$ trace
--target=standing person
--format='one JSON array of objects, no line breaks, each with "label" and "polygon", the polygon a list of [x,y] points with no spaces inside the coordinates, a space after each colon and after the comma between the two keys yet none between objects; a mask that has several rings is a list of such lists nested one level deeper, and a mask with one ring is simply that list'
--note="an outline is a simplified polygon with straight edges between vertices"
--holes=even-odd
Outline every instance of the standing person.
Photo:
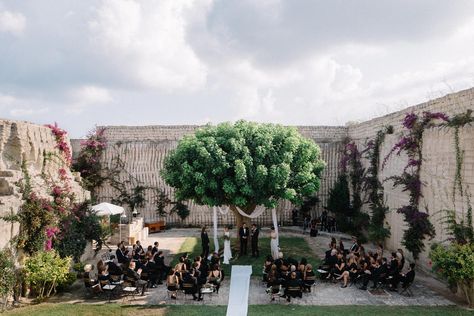
[{"label": "standing person", "polygon": [[225,264],[229,264],[229,262],[232,257],[232,255],[230,243],[230,234],[228,226],[225,226],[224,231],[224,258],[223,263]]},{"label": "standing person", "polygon": [[256,225],[257,224],[252,224],[251,233],[250,232],[251,239],[251,243],[252,257],[259,257],[258,240],[259,234],[259,230]]},{"label": "standing person", "polygon": [[325,231],[324,230],[328,231],[328,214],[327,210],[325,210],[322,212],[321,219],[321,231]]},{"label": "standing person", "polygon": [[298,212],[298,211],[295,207],[292,211],[292,220],[293,226],[297,226]]},{"label": "standing person", "polygon": [[202,254],[201,256],[207,259],[209,255],[210,250],[209,245],[210,242],[209,237],[207,231],[207,227],[205,226],[203,226],[201,233]]},{"label": "standing person", "polygon": [[308,228],[310,224],[310,219],[308,215],[307,214],[304,218],[303,223],[303,236],[306,232],[306,231]]},{"label": "standing person", "polygon": [[271,230],[270,236],[271,240],[271,253],[274,260],[277,260],[279,257],[279,250],[277,238],[277,237],[274,225],[273,227],[272,225]]},{"label": "standing person", "polygon": [[245,222],[242,227],[239,229],[240,247],[240,256],[248,254],[247,253],[247,242],[249,234],[249,231]]}]

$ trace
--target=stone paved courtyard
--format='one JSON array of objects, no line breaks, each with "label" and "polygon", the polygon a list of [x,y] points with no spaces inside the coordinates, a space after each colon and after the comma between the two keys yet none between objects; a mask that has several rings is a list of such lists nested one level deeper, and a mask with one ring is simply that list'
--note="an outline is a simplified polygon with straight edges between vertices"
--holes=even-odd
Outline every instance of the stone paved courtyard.
[{"label": "stone paved courtyard", "polygon": [[[382,295],[375,295],[367,291],[359,290],[357,286],[340,288],[341,283],[322,282],[318,281],[311,293],[305,293],[301,299],[297,298],[292,300],[291,304],[308,305],[382,305],[405,306],[441,306],[454,305],[455,303],[445,298],[441,295],[427,287],[423,282],[415,282],[412,289],[414,295],[410,297],[394,292],[385,291]],[[137,297],[129,303],[146,304],[196,304],[227,305],[229,292],[230,278],[225,278],[218,294],[205,295],[202,302],[193,301],[190,295],[186,297],[181,293],[176,301],[169,298],[164,284],[155,289],[150,289],[144,297]],[[200,232],[196,229],[173,229],[162,233],[150,235],[148,239],[142,243],[147,245],[159,240],[161,246],[170,256],[179,252],[179,248],[187,237],[198,237]],[[269,295],[265,293],[265,284],[261,282],[260,278],[252,277],[250,286],[249,305],[278,304],[288,304],[285,299],[278,299],[274,302],[271,301]],[[306,235],[306,239],[317,256],[322,257],[327,243],[331,238],[325,234],[311,239]],[[302,236],[295,227],[283,229],[282,234]]]}]

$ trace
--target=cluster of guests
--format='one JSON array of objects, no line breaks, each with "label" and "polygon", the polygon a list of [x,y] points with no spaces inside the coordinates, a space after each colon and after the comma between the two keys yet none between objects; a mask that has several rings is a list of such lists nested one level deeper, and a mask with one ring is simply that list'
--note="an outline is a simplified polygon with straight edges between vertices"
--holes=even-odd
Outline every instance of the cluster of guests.
[{"label": "cluster of guests", "polygon": [[369,251],[366,252],[363,246],[359,244],[356,237],[352,237],[352,244],[349,249],[345,249],[342,241],[337,242],[335,238],[333,238],[325,255],[324,264],[319,267],[321,278],[337,280],[343,280],[342,288],[347,287],[350,280],[353,284],[362,281],[361,290],[366,290],[371,281],[373,290],[382,285],[393,291],[397,291],[399,283],[404,287],[413,282],[415,275],[415,266],[412,262],[409,266],[407,273],[402,273],[405,263],[405,259],[402,249],[392,252],[388,258],[384,256],[384,250],[382,245],[378,245],[375,252]]},{"label": "cluster of guests", "polygon": [[205,257],[198,256],[191,260],[186,253],[180,256],[179,261],[169,272],[167,278],[167,289],[171,294],[171,299],[176,299],[178,290],[183,290],[185,294],[191,294],[194,300],[202,301],[202,288],[210,288],[214,291],[219,292],[220,285],[224,278],[224,274],[221,268],[221,259],[217,253],[214,253],[209,260]]},{"label": "cluster of guests", "polygon": [[308,263],[306,258],[302,258],[299,262],[291,257],[284,258],[282,253],[280,251],[278,259],[274,260],[272,256],[268,256],[265,261],[263,268],[263,281],[267,283],[267,293],[272,294],[272,300],[275,299],[274,295],[280,294],[290,302],[292,297],[302,297],[302,292],[311,292],[311,287],[315,282],[316,276],[313,270],[312,265]]},{"label": "cluster of guests", "polygon": [[153,246],[149,245],[145,251],[138,240],[131,248],[126,247],[124,240],[117,245],[117,249],[114,255],[110,253],[107,260],[100,259],[97,263],[97,275],[93,276],[93,266],[89,264],[84,267],[84,278],[85,286],[92,288],[96,291],[101,291],[105,285],[123,282],[137,288],[143,295],[148,287],[153,288],[162,283],[162,281],[168,273],[171,268],[165,264],[163,251],[159,250],[159,243],[155,242]]},{"label": "cluster of guests", "polygon": [[337,229],[336,220],[334,216],[329,216],[327,211],[325,209],[320,216],[315,218],[312,218],[308,215],[304,217],[303,222],[303,233],[304,235],[309,228],[310,237],[316,237],[318,233],[318,227],[320,231],[335,232]]}]

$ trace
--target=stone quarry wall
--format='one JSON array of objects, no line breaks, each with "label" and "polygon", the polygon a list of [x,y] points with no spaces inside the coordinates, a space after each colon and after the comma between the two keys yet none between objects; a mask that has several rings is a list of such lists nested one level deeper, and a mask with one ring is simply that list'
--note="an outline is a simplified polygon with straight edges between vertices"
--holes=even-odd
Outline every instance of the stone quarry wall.
[{"label": "stone quarry wall", "polygon": [[[184,136],[192,133],[200,126],[145,126],[141,127],[119,126],[107,126],[105,133],[108,145],[103,156],[103,164],[110,167],[114,164],[114,157],[119,156],[125,162],[124,171],[119,176],[119,181],[127,181],[131,177],[148,186],[162,188],[171,196],[174,191],[164,183],[160,176],[160,172],[166,155],[177,146],[179,140]],[[338,163],[343,140],[347,135],[347,127],[333,127],[299,126],[298,130],[305,136],[315,141],[321,147],[322,157],[326,162],[327,166],[324,171],[319,194],[321,201],[313,210],[313,216],[318,216],[326,204],[328,193],[338,175]],[[212,221],[212,211],[209,207],[196,205],[191,200],[188,204],[192,214],[183,222],[174,214],[166,218],[167,223],[172,224],[197,225],[210,225]],[[156,216],[153,193],[148,191],[146,195],[146,205],[139,211],[147,223],[160,219]],[[117,191],[109,185],[105,185],[97,191],[100,201],[111,201],[113,197],[117,195]],[[287,202],[283,202],[278,206],[280,221],[290,221],[293,206]],[[234,214],[229,214],[225,216],[219,216],[219,224],[235,224]],[[271,225],[271,215],[269,211],[256,221],[261,225]],[[79,141],[73,139],[73,148],[76,153],[79,148]],[[134,184],[127,184],[130,190]]]},{"label": "stone quarry wall", "polygon": [[[22,196],[16,183],[18,181],[24,177],[21,165],[25,166],[31,178],[32,189],[40,196],[48,197],[49,193],[45,184],[45,178],[58,181],[59,169],[65,167],[64,161],[58,157],[62,155],[56,147],[55,138],[50,128],[26,122],[6,120],[0,120],[0,217],[3,216],[17,213],[22,203]],[[5,222],[0,219],[0,249],[8,244],[9,240],[17,234],[19,229],[18,224],[13,224]],[[89,192],[83,190],[79,184],[79,175],[71,173],[67,170],[67,176],[75,180],[71,181],[72,190],[76,195],[79,201],[89,198]]]},{"label": "stone quarry wall", "polygon": [[[469,109],[474,109],[474,88],[452,94],[365,122],[344,127],[298,126],[299,130],[303,135],[312,139],[321,147],[322,157],[327,163],[319,193],[321,201],[313,211],[314,216],[319,215],[326,203],[329,191],[338,175],[338,164],[344,138],[349,137],[361,145],[373,138],[380,129],[388,125],[393,125],[396,133],[387,136],[382,148],[381,157],[385,156],[397,141],[402,129],[401,121],[407,112],[421,113],[425,111],[442,112],[451,115],[464,112]],[[200,126],[145,126],[141,127],[119,126],[106,126],[106,133],[109,143],[102,161],[110,165],[113,157],[119,155],[125,158],[125,171],[121,179],[126,180],[131,175],[146,185],[163,187],[167,193],[172,194],[172,189],[164,184],[159,175],[164,158],[169,151],[175,148],[179,140],[185,135],[193,133]],[[452,195],[455,167],[455,156],[453,131],[448,129],[432,128],[424,133],[423,150],[424,161],[421,176],[424,184],[423,191],[424,197],[420,205],[428,209],[437,234],[435,241],[441,241],[447,238],[440,223],[438,212],[443,209],[454,208],[461,214],[465,209],[466,198],[457,195],[453,204]],[[401,247],[401,240],[405,226],[402,216],[396,213],[397,208],[407,203],[408,195],[398,189],[393,189],[391,182],[384,182],[385,196],[390,212],[387,216],[387,224],[391,229],[391,236],[387,243],[387,248],[394,249]],[[474,127],[468,126],[460,129],[460,141],[464,154],[464,162],[462,172],[464,187],[470,195],[474,195]],[[211,209],[190,203],[191,214],[184,223],[196,225],[211,224],[212,220]],[[402,155],[391,158],[384,170],[380,170],[379,175],[381,181],[392,175],[400,175],[406,163],[407,158]],[[146,222],[157,220],[151,194],[144,208],[140,210]],[[280,221],[289,222],[292,205],[284,201],[278,206]],[[117,193],[109,186],[105,186],[98,191],[100,201],[109,201]],[[219,216],[219,224],[235,222],[233,215]],[[257,220],[260,225],[270,225],[270,214],[266,214]],[[181,223],[175,214],[166,218],[169,223]],[[427,263],[426,250],[421,256],[421,261]],[[78,141],[72,141],[76,152],[79,148]]]},{"label": "stone quarry wall", "polygon": [[[456,209],[460,217],[466,210],[466,196],[462,197],[457,193],[453,202],[453,191],[456,168],[456,160],[453,130],[439,127],[425,131],[423,139],[423,161],[421,175],[423,198],[420,202],[420,209],[426,208],[430,215],[430,219],[436,230],[436,238],[427,244],[425,252],[420,255],[420,262],[428,269],[428,254],[431,242],[446,240],[447,237],[441,223],[441,210]],[[474,110],[474,87],[414,106],[407,109],[355,125],[349,126],[348,131],[349,137],[361,145],[368,139],[373,139],[378,131],[388,125],[394,126],[394,135],[387,135],[381,150],[381,157],[385,157],[397,141],[403,129],[401,123],[406,113],[411,112],[420,114],[424,111],[437,112],[443,112],[451,116],[456,114],[465,112],[469,109]],[[403,248],[401,242],[405,225],[402,215],[397,213],[396,209],[408,203],[408,194],[392,187],[392,182],[388,181],[384,183],[386,201],[391,210],[387,217],[387,222],[391,229],[391,236],[387,241],[387,247],[391,249]],[[474,126],[466,126],[460,129],[460,144],[464,154],[462,174],[464,188],[470,196],[474,198]],[[407,157],[403,154],[399,156],[394,155],[388,162],[384,169],[379,171],[380,181],[392,175],[400,175],[407,162]]]}]

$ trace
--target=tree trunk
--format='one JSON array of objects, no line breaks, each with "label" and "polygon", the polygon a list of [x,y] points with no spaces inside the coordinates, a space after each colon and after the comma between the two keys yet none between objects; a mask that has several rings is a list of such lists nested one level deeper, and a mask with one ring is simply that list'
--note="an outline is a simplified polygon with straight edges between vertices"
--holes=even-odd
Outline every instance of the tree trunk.
[{"label": "tree trunk", "polygon": [[[250,229],[251,221],[251,219],[247,217],[242,216],[234,205],[230,205],[229,207],[233,212],[236,218],[237,242],[236,240],[237,245],[237,249],[241,250],[240,249],[240,241],[239,230],[245,222],[246,225],[247,223],[247,228]],[[247,214],[251,214],[255,208],[257,206],[255,205],[251,205],[251,206],[241,209]]]},{"label": "tree trunk", "polygon": [[461,287],[463,290],[466,298],[468,302],[470,308],[474,308],[474,280],[468,280],[461,283]]}]

